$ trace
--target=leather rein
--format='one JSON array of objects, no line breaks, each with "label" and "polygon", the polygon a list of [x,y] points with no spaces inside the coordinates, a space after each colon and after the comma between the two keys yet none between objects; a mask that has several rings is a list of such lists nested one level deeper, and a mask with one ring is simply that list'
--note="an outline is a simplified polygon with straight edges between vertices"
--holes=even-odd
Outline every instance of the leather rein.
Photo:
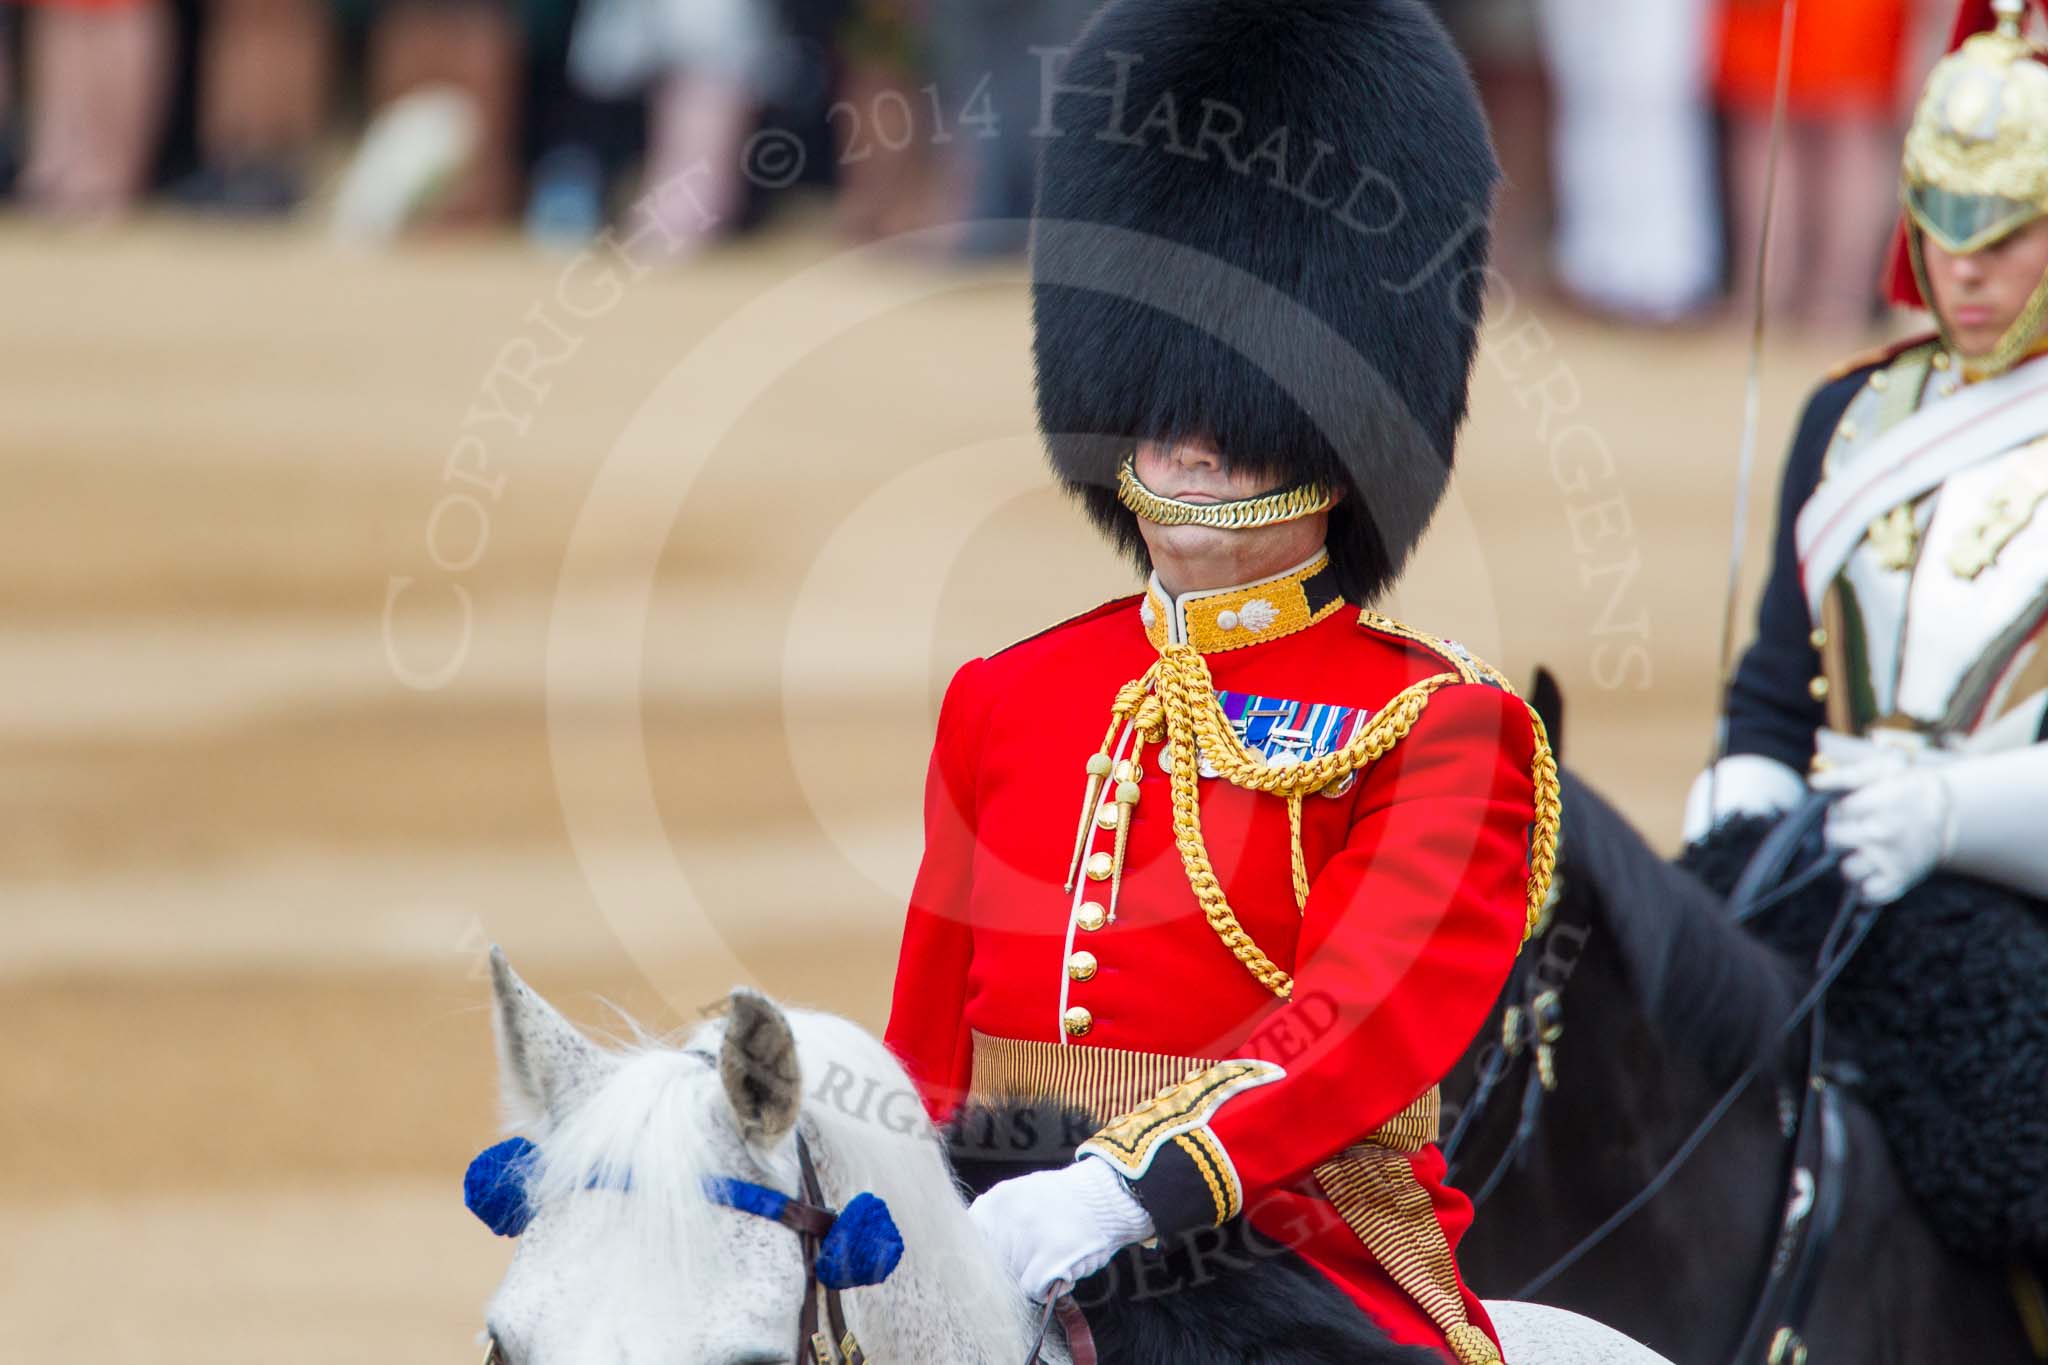
[{"label": "leather rein", "polygon": [[[1606,1221],[1512,1296],[1529,1300],[1614,1232],[1669,1184],[1737,1100],[1806,1023],[1796,1091],[1781,1081],[1781,1216],[1766,1252],[1767,1268],[1730,1365],[1806,1365],[1804,1326],[1843,1204],[1849,1129],[1837,1077],[1827,1063],[1821,1004],[1875,923],[1881,908],[1868,905],[1852,892],[1844,897],[1817,956],[1814,983],[1779,1030],[1778,1045],[1734,1082],[1656,1176]],[[1537,1130],[1544,1097],[1556,1087],[1554,1050],[1564,1033],[1561,988],[1537,990],[1533,980],[1523,980],[1523,998],[1504,1010],[1500,1047],[1487,1053],[1476,1085],[1441,1149],[1454,1177],[1458,1152],[1522,1057],[1529,1057],[1514,1133],[1496,1163],[1471,1196],[1474,1207],[1483,1203],[1521,1161]],[[1776,825],[1755,853],[1728,898],[1730,918],[1746,925],[1832,871],[1835,860],[1824,855],[1796,874],[1787,875],[1794,861],[1811,847],[1831,797],[1813,797]]]},{"label": "leather rein", "polygon": [[[870,1365],[871,1360],[847,1325],[840,1289],[824,1282],[819,1271],[820,1248],[840,1218],[840,1211],[828,1206],[807,1141],[800,1130],[794,1134],[800,1170],[801,1198],[786,1199],[772,1219],[796,1233],[801,1243],[806,1285],[799,1315],[796,1360],[802,1365]],[[1053,1320],[1058,1319],[1067,1340],[1072,1365],[1098,1365],[1094,1341],[1085,1317],[1070,1294],[1071,1286],[1061,1284],[1044,1308],[1023,1365],[1044,1365],[1044,1349]]]},{"label": "leather rein", "polygon": [[[796,1233],[801,1243],[806,1285],[799,1315],[796,1360],[805,1365],[870,1365],[871,1361],[846,1323],[841,1290],[824,1282],[818,1269],[821,1245],[839,1220],[840,1212],[827,1204],[807,1140],[799,1129],[794,1136],[800,1170],[801,1198],[786,1200],[772,1219]],[[1098,1365],[1092,1334],[1067,1285],[1061,1284],[1044,1308],[1023,1365],[1043,1365],[1045,1344],[1053,1321],[1057,1318],[1067,1339],[1072,1365]]]}]

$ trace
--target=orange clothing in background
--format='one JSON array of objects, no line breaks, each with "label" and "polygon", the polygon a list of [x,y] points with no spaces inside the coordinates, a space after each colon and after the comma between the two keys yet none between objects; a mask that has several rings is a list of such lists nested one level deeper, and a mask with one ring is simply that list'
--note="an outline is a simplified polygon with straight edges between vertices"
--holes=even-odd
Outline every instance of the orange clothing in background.
[{"label": "orange clothing in background", "polygon": [[[1892,116],[1897,112],[1909,18],[1907,0],[1800,0],[1794,35],[1789,97],[1790,112],[1797,117]],[[1721,0],[1716,91],[1723,105],[1739,112],[1768,114],[1772,107],[1776,83],[1782,0]]]},{"label": "orange clothing in background", "polygon": [[158,2],[158,0],[0,0],[0,7],[10,3],[26,7],[81,12],[109,12],[127,9],[141,9]]}]

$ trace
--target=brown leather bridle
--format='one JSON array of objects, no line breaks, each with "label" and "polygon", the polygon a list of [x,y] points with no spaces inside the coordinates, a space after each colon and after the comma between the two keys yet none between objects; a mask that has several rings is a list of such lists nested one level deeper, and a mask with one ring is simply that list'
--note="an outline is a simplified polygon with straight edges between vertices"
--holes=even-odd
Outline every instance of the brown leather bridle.
[{"label": "brown leather bridle", "polygon": [[[773,1220],[795,1232],[800,1239],[806,1283],[799,1319],[795,1360],[798,1365],[873,1365],[847,1324],[840,1289],[824,1284],[817,1268],[821,1246],[839,1219],[839,1211],[827,1205],[808,1143],[799,1130],[794,1136],[801,1177],[801,1198],[783,1198]],[[1098,1365],[1092,1333],[1068,1286],[1062,1283],[1045,1307],[1024,1365],[1042,1365],[1043,1349],[1052,1321],[1057,1317],[1066,1336],[1073,1365]],[[483,1365],[510,1365],[495,1337],[489,1343]]]},{"label": "brown leather bridle", "polygon": [[[795,1137],[802,1182],[802,1199],[787,1202],[778,1221],[800,1235],[807,1284],[799,1317],[797,1361],[814,1365],[869,1365],[869,1359],[845,1323],[840,1290],[822,1284],[816,1268],[820,1245],[838,1218],[838,1212],[827,1205],[808,1146],[800,1130]],[[1043,1349],[1052,1321],[1057,1317],[1067,1338],[1072,1365],[1098,1365],[1095,1347],[1089,1324],[1064,1283],[1047,1303],[1023,1365],[1042,1365]],[[820,1304],[828,1331],[820,1331]]]},{"label": "brown leather bridle", "polygon": [[[852,1331],[846,1325],[840,1290],[823,1284],[816,1269],[821,1243],[838,1219],[838,1212],[825,1205],[821,1184],[807,1143],[800,1130],[794,1137],[801,1173],[802,1199],[788,1201],[777,1221],[799,1234],[807,1285],[799,1315],[797,1360],[823,1365],[866,1365],[867,1358]],[[829,1332],[820,1330],[820,1304]]]}]

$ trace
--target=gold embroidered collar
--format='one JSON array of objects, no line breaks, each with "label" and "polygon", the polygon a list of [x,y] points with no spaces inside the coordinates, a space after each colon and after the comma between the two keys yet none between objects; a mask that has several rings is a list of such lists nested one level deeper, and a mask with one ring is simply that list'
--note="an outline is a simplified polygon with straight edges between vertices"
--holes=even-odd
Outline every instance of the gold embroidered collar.
[{"label": "gold embroidered collar", "polygon": [[1280,639],[1310,627],[1344,607],[1327,552],[1319,550],[1311,559],[1283,573],[1245,585],[1185,593],[1176,598],[1166,592],[1156,574],[1151,579],[1139,612],[1154,647],[1187,643],[1206,655]]}]

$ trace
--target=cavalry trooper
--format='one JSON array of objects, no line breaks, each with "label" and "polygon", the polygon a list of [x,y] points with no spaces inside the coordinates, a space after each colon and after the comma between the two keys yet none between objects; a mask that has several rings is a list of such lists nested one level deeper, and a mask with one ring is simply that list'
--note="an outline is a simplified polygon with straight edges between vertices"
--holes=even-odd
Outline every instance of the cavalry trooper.
[{"label": "cavalry trooper", "polygon": [[1892,284],[1898,302],[1931,310],[1937,331],[1851,365],[1820,387],[1804,412],[1786,469],[1773,569],[1762,600],[1757,639],[1740,664],[1728,703],[1728,754],[1697,781],[1687,808],[1687,840],[1735,838],[1728,815],[1773,816],[1819,788],[1841,793],[1824,826],[1844,879],[1872,903],[1893,904],[1834,995],[1901,1170],[1939,1229],[1972,1253],[2037,1264],[2048,1258],[2048,1129],[2041,1120],[2048,1051],[2048,757],[2048,255],[2048,66],[2026,36],[2024,0],[1966,4],[1955,50],[1933,70],[1905,142],[1903,254]]},{"label": "cavalry trooper", "polygon": [[1499,1359],[1490,1324],[1454,1264],[1471,1206],[1443,1181],[1436,1088],[1483,1023],[1547,894],[1557,841],[1557,773],[1539,722],[1494,671],[1459,648],[1361,608],[1389,588],[1443,497],[1467,403],[1497,167],[1467,70],[1419,0],[1110,0],[1050,76],[1032,267],[1038,412],[1056,473],[1096,522],[1150,574],[1146,587],[959,669],[941,706],[926,801],[926,853],[909,909],[887,1036],[939,1118],[967,1099],[1037,1098],[1083,1110],[1102,1125],[1069,1166],[1004,1182],[978,1200],[974,1215],[1034,1299],[1106,1266],[1125,1245],[1247,1219],[1337,1284],[1390,1335],[1469,1365]]}]

